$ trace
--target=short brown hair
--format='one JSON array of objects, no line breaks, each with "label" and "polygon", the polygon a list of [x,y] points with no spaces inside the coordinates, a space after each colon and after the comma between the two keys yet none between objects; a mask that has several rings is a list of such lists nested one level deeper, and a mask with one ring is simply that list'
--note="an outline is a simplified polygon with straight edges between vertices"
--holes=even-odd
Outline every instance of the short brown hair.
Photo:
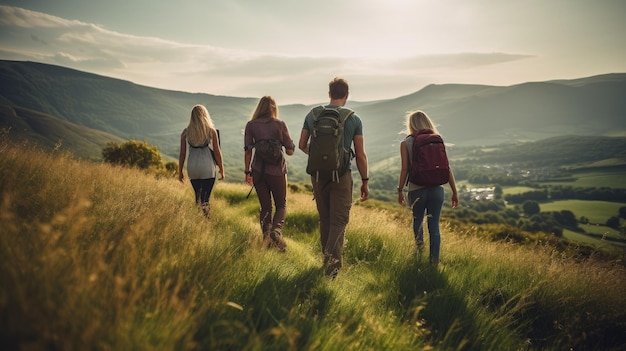
[{"label": "short brown hair", "polygon": [[339,99],[343,98],[347,96],[349,92],[349,88],[348,83],[345,79],[336,77],[329,83],[329,94],[332,99]]}]

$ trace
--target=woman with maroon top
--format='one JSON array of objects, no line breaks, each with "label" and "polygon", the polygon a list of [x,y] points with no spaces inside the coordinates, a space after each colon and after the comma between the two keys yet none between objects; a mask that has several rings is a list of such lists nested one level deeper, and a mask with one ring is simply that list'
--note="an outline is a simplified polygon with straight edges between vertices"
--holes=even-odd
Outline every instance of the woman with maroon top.
[{"label": "woman with maroon top", "polygon": [[[250,120],[246,125],[244,134],[245,166],[246,183],[255,187],[261,208],[260,213],[260,223],[263,236],[263,245],[267,248],[275,246],[283,253],[286,249],[286,244],[282,236],[282,230],[286,215],[287,169],[284,157],[276,164],[266,162],[260,157],[253,157],[253,149],[256,143],[262,140],[268,140],[275,141],[286,154],[291,156],[294,152],[295,146],[285,122],[278,117],[278,108],[273,96],[264,96],[260,100]],[[276,209],[272,218],[272,197]]]}]

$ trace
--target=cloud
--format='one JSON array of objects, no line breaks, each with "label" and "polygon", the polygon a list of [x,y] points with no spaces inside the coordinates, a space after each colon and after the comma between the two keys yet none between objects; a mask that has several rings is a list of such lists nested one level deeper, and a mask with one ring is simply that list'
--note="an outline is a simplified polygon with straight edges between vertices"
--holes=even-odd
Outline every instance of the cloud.
[{"label": "cloud", "polygon": [[398,60],[396,68],[400,70],[421,70],[435,68],[451,68],[464,69],[510,62],[527,59],[534,58],[534,55],[523,54],[501,53],[496,52],[494,53],[459,53],[443,55],[428,55],[406,58]]},{"label": "cloud", "polygon": [[[0,54],[5,58],[35,61],[65,66],[107,76],[130,80],[136,83],[166,89],[239,96],[255,96],[280,91],[277,97],[289,102],[307,102],[315,98],[310,96],[325,88],[328,80],[334,76],[353,77],[352,81],[372,89],[370,93],[361,92],[364,99],[380,96],[389,97],[411,92],[406,89],[419,89],[416,83],[427,79],[430,70],[454,71],[528,59],[533,55],[502,53],[461,53],[384,58],[364,57],[274,55],[260,52],[228,49],[207,45],[194,45],[153,37],[131,35],[112,31],[95,24],[63,19],[58,17],[14,7],[0,6],[0,45],[3,49]],[[407,77],[420,74],[421,79]],[[320,95],[325,98],[323,90]]]},{"label": "cloud", "polygon": [[69,23],[81,23],[76,21],[69,21],[58,17],[45,14],[16,7],[0,6],[0,26],[23,28],[52,28],[66,25]]}]

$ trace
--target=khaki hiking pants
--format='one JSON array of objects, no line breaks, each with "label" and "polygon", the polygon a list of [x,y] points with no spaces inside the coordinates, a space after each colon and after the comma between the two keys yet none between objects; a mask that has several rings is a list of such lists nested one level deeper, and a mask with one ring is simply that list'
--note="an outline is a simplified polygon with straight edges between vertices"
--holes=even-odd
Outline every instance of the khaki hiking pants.
[{"label": "khaki hiking pants", "polygon": [[317,180],[312,176],[312,185],[320,222],[320,238],[325,265],[340,268],[342,267],[342,256],[344,241],[345,229],[348,223],[352,200],[353,182],[351,172],[349,171],[339,178],[339,182],[335,182],[328,180]]}]

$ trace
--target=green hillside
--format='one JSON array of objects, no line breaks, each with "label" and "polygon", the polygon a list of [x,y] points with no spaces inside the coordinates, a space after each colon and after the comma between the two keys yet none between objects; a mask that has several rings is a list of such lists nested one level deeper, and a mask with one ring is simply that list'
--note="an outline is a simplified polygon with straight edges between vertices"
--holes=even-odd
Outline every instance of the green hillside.
[{"label": "green hillside", "polygon": [[564,135],[563,136],[553,137],[534,142],[505,144],[493,147],[486,151],[480,150],[475,150],[465,159],[478,161],[483,164],[531,164],[535,167],[555,167],[566,166],[570,168],[577,165],[583,165],[602,160],[614,159],[613,165],[626,165],[626,137],[608,137]]},{"label": "green hillside", "polygon": [[[537,235],[524,246],[509,240],[506,227],[465,225],[443,218],[441,263],[437,266],[429,265],[427,255],[417,257],[410,233],[410,215],[405,208],[368,202],[354,206],[346,233],[345,264],[337,279],[331,282],[322,274],[315,206],[310,193],[292,184],[288,196],[288,212],[284,234],[289,245],[286,254],[262,249],[258,220],[259,206],[256,197],[246,198],[248,188],[241,184],[218,182],[212,200],[212,215],[208,220],[194,207],[192,186],[169,179],[157,179],[140,171],[73,159],[2,141],[0,145],[0,287],[0,344],[7,350],[342,350],[463,350],[467,351],[512,350],[620,350],[626,343],[626,301],[623,297],[625,271],[622,262],[592,251],[580,256],[582,248]],[[498,231],[499,241],[486,240],[491,231]]]},{"label": "green hillside", "polygon": [[6,105],[0,107],[0,115],[4,118],[0,119],[0,126],[3,135],[15,141],[35,143],[50,149],[69,151],[77,157],[92,160],[100,160],[102,147],[110,142],[120,143],[125,141],[117,136],[62,120],[55,117],[20,107],[13,107]]},{"label": "green hillside", "polygon": [[[457,160],[473,160],[478,166],[482,162],[535,162],[538,154],[560,150],[540,159],[554,167],[572,163],[584,152],[586,164],[601,164],[612,158],[623,159],[623,153],[614,152],[616,147],[621,147],[626,130],[626,99],[621,98],[626,88],[626,74],[609,74],[573,80],[528,83],[505,87],[454,84],[430,85],[415,93],[393,99],[365,102],[348,101],[348,106],[356,110],[363,120],[366,148],[373,172],[371,186],[380,189],[394,189],[399,144],[403,137],[405,112],[419,108],[425,110],[436,122],[450,147],[450,156]],[[8,134],[40,143],[48,147],[60,147],[81,157],[96,158],[107,141],[132,139],[143,140],[157,147],[168,158],[177,159],[180,133],[187,124],[192,106],[200,103],[206,105],[221,134],[223,151],[228,180],[240,180],[243,164],[243,129],[260,97],[241,98],[157,89],[62,67],[32,62],[0,61],[0,127],[11,128]],[[299,138],[304,116],[312,106],[295,104],[280,106],[280,117],[285,120],[295,141]],[[289,159],[289,178],[295,181],[307,181],[305,170],[306,155],[298,151]],[[326,93],[324,85],[320,90],[320,102],[325,102]],[[579,141],[562,135],[585,135]],[[501,151],[485,153],[486,147]],[[542,141],[535,144],[520,143]]]},{"label": "green hillside", "polygon": [[[432,116],[450,143],[458,145],[493,145],[504,141],[537,140],[565,134],[613,135],[626,133],[626,122],[623,118],[626,111],[626,101],[621,94],[626,89],[626,74],[612,74],[574,80],[523,84],[507,87],[449,84],[428,86],[413,94],[388,100],[367,102],[348,102],[363,118],[367,135],[366,144],[375,162],[384,159],[397,152],[393,146],[399,138],[398,134],[403,128],[405,111],[422,108]],[[162,90],[138,85],[128,82],[56,66],[30,62],[0,61],[0,103],[27,108],[78,124],[110,133],[126,139],[135,138],[143,139],[158,146],[165,154],[176,155],[178,131],[185,126],[191,106],[197,103],[205,104],[218,125],[225,130],[228,138],[239,139],[239,129],[249,117],[259,97],[241,98]],[[311,105],[280,106],[283,117],[297,137],[303,117]],[[326,87],[320,87],[320,102],[325,102]],[[228,143],[227,150],[235,145]]]}]

